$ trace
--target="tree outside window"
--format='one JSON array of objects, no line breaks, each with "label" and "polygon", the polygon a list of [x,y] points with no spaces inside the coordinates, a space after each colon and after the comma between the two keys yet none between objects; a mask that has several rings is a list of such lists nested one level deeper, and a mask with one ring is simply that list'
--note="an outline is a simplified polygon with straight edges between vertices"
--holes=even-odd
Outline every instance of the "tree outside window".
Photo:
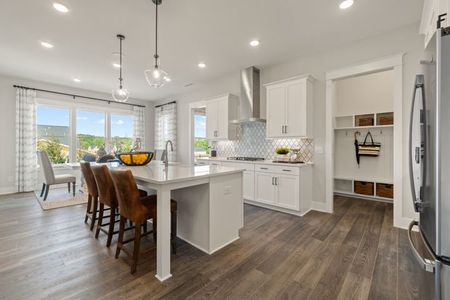
[{"label": "tree outside window", "polygon": [[205,107],[200,109],[196,109],[194,113],[194,153],[195,157],[203,157],[209,155],[209,146],[208,142],[206,138],[206,118]]}]

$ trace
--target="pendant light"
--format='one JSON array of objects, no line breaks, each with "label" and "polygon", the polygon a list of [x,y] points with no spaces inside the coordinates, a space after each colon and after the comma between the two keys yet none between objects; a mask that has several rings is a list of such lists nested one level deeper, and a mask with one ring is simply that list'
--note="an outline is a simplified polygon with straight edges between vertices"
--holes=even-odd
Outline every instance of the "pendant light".
[{"label": "pendant light", "polygon": [[120,63],[119,70],[120,74],[119,79],[119,88],[113,90],[112,95],[113,99],[117,102],[125,102],[129,99],[129,94],[128,90],[123,88],[123,84],[122,71],[123,66],[122,57],[123,57],[122,50],[122,42],[125,38],[125,36],[118,33],[117,38],[119,39],[120,47]]},{"label": "pendant light", "polygon": [[158,88],[163,86],[163,85],[171,80],[166,72],[160,68],[159,62],[158,47],[158,6],[162,4],[162,0],[151,0],[155,5],[155,10],[156,14],[155,21],[156,19],[155,32],[155,45],[154,64],[153,68],[144,71],[146,79],[148,83],[151,87]]}]

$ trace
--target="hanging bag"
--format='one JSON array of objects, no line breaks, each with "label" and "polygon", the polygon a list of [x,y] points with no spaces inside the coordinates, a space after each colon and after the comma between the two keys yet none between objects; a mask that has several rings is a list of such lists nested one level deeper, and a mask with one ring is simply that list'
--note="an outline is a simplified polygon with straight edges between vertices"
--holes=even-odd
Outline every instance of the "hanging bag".
[{"label": "hanging bag", "polygon": [[[363,143],[358,145],[358,154],[359,156],[378,157],[380,153],[381,144],[379,143],[374,143],[372,135],[369,131],[365,137],[365,138]],[[369,136],[370,137],[370,141],[368,141]]]}]

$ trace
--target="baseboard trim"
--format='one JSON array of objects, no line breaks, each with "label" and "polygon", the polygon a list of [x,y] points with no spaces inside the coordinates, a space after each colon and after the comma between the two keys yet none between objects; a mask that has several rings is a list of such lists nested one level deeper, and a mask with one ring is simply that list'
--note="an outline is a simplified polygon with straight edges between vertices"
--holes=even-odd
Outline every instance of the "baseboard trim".
[{"label": "baseboard trim", "polygon": [[16,187],[2,187],[4,188],[0,188],[0,195],[4,195],[13,194],[17,193],[17,191]]},{"label": "baseboard trim", "polygon": [[308,210],[304,212],[296,211],[284,208],[274,206],[267,204],[257,202],[250,200],[244,200],[244,203],[247,204],[256,206],[285,213],[302,217],[303,216],[311,210],[312,209],[308,209]]},{"label": "baseboard trim", "polygon": [[410,224],[413,219],[411,218],[403,217],[396,221],[394,217],[394,227],[407,230]]},{"label": "baseboard trim", "polygon": [[218,247],[210,252],[209,254],[213,254],[218,251],[226,247],[231,244],[240,239],[240,238],[238,235],[236,238]]},{"label": "baseboard trim", "polygon": [[311,203],[312,208],[310,209],[317,211],[327,213],[333,213],[333,211],[329,208],[327,207],[327,203],[312,201],[312,205]]}]

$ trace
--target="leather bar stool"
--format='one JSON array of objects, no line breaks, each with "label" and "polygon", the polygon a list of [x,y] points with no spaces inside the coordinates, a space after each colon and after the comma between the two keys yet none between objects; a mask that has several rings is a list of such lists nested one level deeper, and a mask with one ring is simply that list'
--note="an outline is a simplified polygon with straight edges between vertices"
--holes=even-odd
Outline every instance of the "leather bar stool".
[{"label": "leather bar stool", "polygon": [[97,218],[98,204],[98,193],[97,186],[91,167],[90,162],[80,162],[81,171],[87,186],[88,195],[88,199],[87,208],[85,216],[85,223],[87,223],[88,219],[91,219],[90,230],[92,231],[94,227]]},{"label": "leather bar stool", "polygon": [[[115,257],[118,258],[122,249],[127,255],[132,257],[131,274],[135,274],[139,256],[141,234],[141,226],[150,219],[153,219],[153,223],[156,224],[157,201],[157,197],[154,195],[144,197],[140,197],[138,189],[134,178],[130,170],[111,170],[110,172],[113,180],[119,205],[120,217],[120,225],[118,242]],[[127,219],[132,220],[135,224],[135,234],[134,238],[124,241],[125,223]],[[132,255],[124,246],[125,244],[130,242],[134,240],[134,247]],[[175,242],[176,231],[175,232],[172,232],[172,246],[175,250],[174,244]],[[177,218],[172,213],[172,215],[172,220]],[[172,200],[174,203],[176,209],[176,202]],[[152,232],[146,232],[145,235]],[[176,220],[175,222],[175,228],[176,229]],[[157,228],[154,225],[154,230]]]},{"label": "leather bar stool", "polygon": [[[116,222],[116,211],[118,211],[118,203],[113,181],[107,165],[98,165],[96,166],[91,166],[92,171],[96,182],[98,193],[99,211],[99,215],[97,224],[96,229],[95,238],[98,238],[100,231],[101,231],[107,234],[107,242],[106,246],[109,247],[111,244],[112,238],[114,234],[118,233],[118,231],[114,231],[114,226]],[[109,218],[109,223],[103,223],[105,209],[105,205],[110,208],[110,215],[104,218]],[[144,197],[147,196],[147,191],[139,190],[140,197]],[[145,233],[147,230],[147,225],[145,222],[143,225]],[[108,230],[103,229],[103,227],[108,226]],[[132,228],[128,228],[125,230],[134,229]]]}]

